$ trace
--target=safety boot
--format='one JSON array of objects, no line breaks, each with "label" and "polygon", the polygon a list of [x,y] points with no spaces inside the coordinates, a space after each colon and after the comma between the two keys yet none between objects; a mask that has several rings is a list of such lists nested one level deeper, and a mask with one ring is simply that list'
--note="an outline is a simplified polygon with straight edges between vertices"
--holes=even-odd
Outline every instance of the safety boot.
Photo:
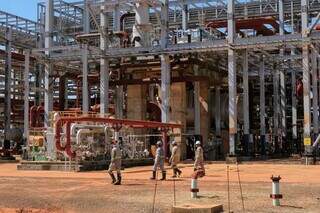
[{"label": "safety boot", "polygon": [[173,174],[172,178],[176,178],[177,176],[177,171],[175,167],[173,170]]},{"label": "safety boot", "polygon": [[166,180],[166,171],[162,171],[162,178],[159,180]]},{"label": "safety boot", "polygon": [[156,171],[153,171],[152,174],[152,178],[151,176],[150,180],[155,180],[156,178]]},{"label": "safety boot", "polygon": [[109,173],[110,176],[112,180],[111,184],[115,184],[116,183],[116,179],[113,173]]},{"label": "safety boot", "polygon": [[178,175],[176,176],[181,177],[182,171],[181,170],[177,168],[176,170],[178,174]]},{"label": "safety boot", "polygon": [[113,184],[116,185],[121,185],[121,180],[122,178],[120,173],[118,173],[117,176],[117,181]]}]

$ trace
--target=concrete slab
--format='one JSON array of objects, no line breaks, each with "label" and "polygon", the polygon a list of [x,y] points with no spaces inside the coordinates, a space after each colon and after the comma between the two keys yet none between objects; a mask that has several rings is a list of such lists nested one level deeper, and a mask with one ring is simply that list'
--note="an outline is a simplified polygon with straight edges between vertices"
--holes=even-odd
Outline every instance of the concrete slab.
[{"label": "concrete slab", "polygon": [[174,213],[218,213],[223,212],[223,205],[207,205],[189,204],[186,204],[178,206],[173,206],[171,212]]}]

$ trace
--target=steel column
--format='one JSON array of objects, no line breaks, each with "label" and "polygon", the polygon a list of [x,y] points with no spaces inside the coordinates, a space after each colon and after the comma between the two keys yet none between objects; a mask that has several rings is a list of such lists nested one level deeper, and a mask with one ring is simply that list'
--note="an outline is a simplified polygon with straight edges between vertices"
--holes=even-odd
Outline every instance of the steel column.
[{"label": "steel column", "polygon": [[[286,79],[285,81],[286,72],[282,64],[280,68],[280,98],[281,118],[281,140],[283,144],[285,137],[286,139]],[[284,9],[283,0],[279,0],[279,33],[280,35],[284,35]],[[280,57],[283,57],[284,55],[284,49],[280,49]]]},{"label": "steel column", "polygon": [[162,115],[161,113],[161,119],[163,123],[168,123],[170,120],[170,95],[170,74],[171,76],[170,67],[170,60],[169,55],[164,54],[162,55],[161,56],[161,106]]},{"label": "steel column", "polygon": [[8,134],[11,127],[11,84],[12,64],[12,54],[11,50],[12,44],[12,29],[7,27],[6,32],[6,44],[5,48],[6,52],[5,69],[5,94],[4,113],[4,137],[5,141],[9,141]]},{"label": "steel column", "polygon": [[29,135],[29,92],[30,94],[29,87],[29,82],[30,64],[30,52],[29,50],[25,50],[25,58],[24,77],[24,137],[26,140],[26,144],[24,145],[28,145]]},{"label": "steel column", "polygon": [[259,105],[260,111],[260,136],[261,150],[261,154],[264,155],[266,154],[265,145],[266,138],[265,137],[266,132],[265,115],[266,111],[265,113],[265,71],[264,56],[261,57],[259,73],[260,85],[260,107]]},{"label": "steel column", "polygon": [[312,112],[313,118],[313,133],[315,137],[318,135],[319,131],[319,125],[318,106],[318,72],[317,57],[316,52],[312,49],[311,61],[312,67],[312,101],[313,107],[312,105],[313,110],[313,114]]},{"label": "steel column", "polygon": [[248,69],[248,49],[244,50],[243,59],[243,110],[244,130],[244,150],[246,155],[249,154],[249,147],[250,133],[250,129],[249,110],[249,88]]},{"label": "steel column", "polygon": [[[101,114],[105,114],[109,112],[109,64],[109,60],[106,58],[101,57],[100,62],[100,112]],[[107,32],[108,23],[107,16],[104,12],[105,6],[101,6],[100,18],[100,22],[101,28],[104,33],[104,35],[100,35],[100,47],[101,51],[105,52],[108,47]]]},{"label": "steel column", "polygon": [[188,6],[189,5],[185,4],[183,5],[182,6],[182,30],[185,32],[188,28]]},{"label": "steel column", "polygon": [[[200,93],[200,82],[194,82],[194,121],[195,133],[196,135],[200,135],[201,129],[200,109],[200,99],[199,101]],[[198,75],[198,71],[199,67],[198,65],[195,65],[193,66],[194,70],[194,75],[196,76]]]},{"label": "steel column", "polygon": [[[304,138],[305,154],[309,156],[312,152],[311,143],[311,122],[310,115],[311,117],[310,108],[310,78],[309,57],[309,46],[308,44],[304,44],[302,48],[302,54],[303,58],[302,58],[303,80],[303,98],[304,122]],[[307,39],[308,35],[308,0],[301,0],[301,15],[302,33],[302,37]]]},{"label": "steel column", "polygon": [[89,111],[89,96],[88,79],[88,46],[89,45],[85,44],[82,51],[82,110],[85,114],[86,113]]},{"label": "steel column", "polygon": [[[116,118],[120,119],[123,118],[123,98],[124,100],[123,86],[121,85],[117,86],[116,87],[116,99],[115,108]],[[120,31],[120,10],[119,5],[115,5],[113,19],[113,30],[116,31]],[[118,79],[121,80],[121,70],[119,70],[119,72]]]},{"label": "steel column", "polygon": [[[235,148],[237,129],[237,107],[236,98],[237,93],[236,70],[236,56],[235,51],[231,48],[233,47],[229,47],[228,50],[228,76],[229,98],[229,155],[235,155]],[[228,33],[227,37],[229,45],[232,45],[234,42],[235,27],[234,16],[234,0],[228,0],[227,10],[228,26]]]},{"label": "steel column", "polygon": [[[44,104],[45,116],[44,121],[45,127],[49,127],[50,125],[50,121],[49,119],[50,113],[53,109],[53,99],[52,82],[52,78],[51,76],[53,67],[51,62],[46,62],[45,66],[44,81],[45,90],[44,99]],[[45,25],[45,48],[50,48],[52,47],[53,39],[53,35],[52,35],[54,23],[54,1],[52,0],[47,0],[46,3]],[[47,57],[50,57],[50,51],[46,51],[45,53]]]},{"label": "steel column", "polygon": [[[294,60],[291,60],[290,64],[291,76],[291,81],[292,89],[291,93],[292,99],[292,139],[294,144],[298,143],[297,142],[298,135],[297,128],[297,105],[296,86],[296,69],[292,67]],[[293,34],[295,33],[294,22],[294,14],[293,7],[294,9],[293,0],[291,3],[291,34]],[[295,50],[293,47],[291,50],[291,56],[294,56],[295,54]]]},{"label": "steel column", "polygon": [[162,3],[163,1],[161,8],[161,31],[160,40],[160,44],[162,48],[166,48],[168,43],[168,38],[169,18],[169,0],[163,0]]},{"label": "steel column", "polygon": [[221,136],[221,87],[219,86],[218,85],[215,89],[215,109],[215,126],[216,136]]}]

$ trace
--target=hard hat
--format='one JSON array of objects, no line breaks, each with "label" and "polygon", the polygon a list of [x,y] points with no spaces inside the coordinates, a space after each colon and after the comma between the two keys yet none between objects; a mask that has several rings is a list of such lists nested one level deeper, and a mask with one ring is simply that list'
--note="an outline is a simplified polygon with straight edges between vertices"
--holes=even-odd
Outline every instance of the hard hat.
[{"label": "hard hat", "polygon": [[171,143],[172,145],[176,145],[177,144],[176,141],[172,141]]},{"label": "hard hat", "polygon": [[160,142],[159,140],[157,143],[158,146],[161,146],[162,144],[161,140]]},{"label": "hard hat", "polygon": [[196,141],[195,145],[196,144],[197,145],[201,145],[201,142],[200,141]]}]

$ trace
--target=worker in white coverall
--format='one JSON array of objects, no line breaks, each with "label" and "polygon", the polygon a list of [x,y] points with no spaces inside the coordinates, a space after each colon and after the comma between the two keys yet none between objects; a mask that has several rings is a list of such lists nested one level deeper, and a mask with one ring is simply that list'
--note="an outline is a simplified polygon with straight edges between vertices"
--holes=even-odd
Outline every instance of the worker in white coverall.
[{"label": "worker in white coverall", "polygon": [[179,148],[176,142],[177,141],[172,141],[172,143],[171,143],[173,147],[172,146],[171,156],[169,160],[169,165],[170,163],[172,170],[173,168],[173,175],[172,177],[174,178],[178,176],[179,178],[181,174],[182,173],[180,169],[178,169],[178,164],[180,160],[179,155]]},{"label": "worker in white coverall", "polygon": [[194,168],[195,172],[197,170],[203,170],[204,172],[204,164],[203,149],[201,145],[201,142],[200,141],[196,141],[196,146],[195,157]]},{"label": "worker in white coverall", "polygon": [[159,180],[165,180],[166,178],[166,172],[164,167],[165,159],[165,155],[161,140],[160,142],[159,140],[157,143],[156,157],[155,155],[155,157],[152,176],[150,179],[152,180],[156,179],[156,172],[158,168],[159,167],[162,172],[162,178]]},{"label": "worker in white coverall", "polygon": [[[108,171],[109,174],[112,179],[112,184],[117,185],[121,185],[121,151],[119,146],[118,141],[114,141],[113,146],[111,152],[111,160]],[[117,178],[114,177],[116,176],[112,173],[115,171],[117,172]]]}]

